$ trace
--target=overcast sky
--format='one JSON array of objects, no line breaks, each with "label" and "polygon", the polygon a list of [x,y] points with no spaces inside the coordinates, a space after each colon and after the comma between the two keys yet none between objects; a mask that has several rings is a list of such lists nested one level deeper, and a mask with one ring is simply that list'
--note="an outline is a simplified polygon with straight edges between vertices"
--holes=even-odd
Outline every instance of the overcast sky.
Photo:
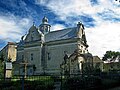
[{"label": "overcast sky", "polygon": [[93,55],[97,55],[101,57],[105,54],[106,51],[111,50],[116,51],[120,51],[120,5],[119,1],[113,0],[0,0],[0,49],[2,49],[9,41],[13,42],[17,42],[19,41],[21,36],[28,32],[28,30],[35,21],[35,26],[39,26],[41,22],[41,19],[45,16],[47,16],[52,27],[51,28],[52,31],[70,27],[75,27],[78,21],[80,21],[85,25],[85,29],[87,40],[89,47],[89,52],[93,54]]}]

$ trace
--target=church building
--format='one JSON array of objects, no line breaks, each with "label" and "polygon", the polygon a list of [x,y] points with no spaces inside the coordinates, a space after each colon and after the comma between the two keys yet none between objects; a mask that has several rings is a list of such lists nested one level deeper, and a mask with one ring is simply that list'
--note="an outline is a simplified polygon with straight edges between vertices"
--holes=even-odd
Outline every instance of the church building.
[{"label": "church building", "polygon": [[72,54],[77,50],[81,53],[79,54],[87,54],[88,52],[88,45],[86,40],[85,29],[83,24],[79,22],[78,23],[75,27],[62,29],[63,30],[54,30],[56,31],[51,30],[51,26],[48,22],[47,16],[46,18],[45,16],[42,20],[41,24],[38,27],[33,24],[26,35],[22,36],[20,41],[17,45],[17,58],[15,62],[14,63],[14,74],[17,75],[24,75],[26,72],[26,75],[31,75],[50,74],[60,74],[61,70],[60,66],[64,61],[65,55],[67,54],[68,56]]}]

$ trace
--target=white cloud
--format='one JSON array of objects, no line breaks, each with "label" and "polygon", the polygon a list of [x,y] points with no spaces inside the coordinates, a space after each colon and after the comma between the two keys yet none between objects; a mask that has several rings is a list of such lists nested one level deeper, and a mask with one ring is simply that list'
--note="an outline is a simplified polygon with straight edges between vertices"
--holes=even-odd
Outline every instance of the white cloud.
[{"label": "white cloud", "polygon": [[60,18],[65,20],[67,18],[65,17],[72,16],[74,17],[79,15],[86,14],[93,15],[93,16],[97,14],[99,12],[101,12],[107,9],[109,9],[113,11],[119,11],[115,13],[119,13],[118,12],[120,13],[120,8],[116,6],[118,5],[116,4],[115,0],[98,0],[98,3],[100,4],[93,6],[92,7],[90,0],[49,0],[49,3],[48,0],[36,0],[36,3],[39,4],[47,6],[48,8],[52,10],[55,14],[60,16]]},{"label": "white cloud", "polygon": [[25,30],[30,26],[29,23],[30,25],[30,20],[26,18],[21,18],[13,16],[6,17],[4,16],[0,16],[0,39],[6,42],[10,41],[14,41],[12,42],[17,41],[18,41],[23,33],[26,33],[24,32],[28,30]]},{"label": "white cloud", "polygon": [[[73,21],[70,21],[66,18],[69,17],[79,17],[81,15],[85,15],[83,14],[89,15],[95,19],[95,22],[96,26],[92,28],[86,28],[87,42],[88,40],[89,48],[90,52],[92,52],[94,56],[95,55],[99,55],[101,58],[103,55],[108,50],[113,50],[118,51],[120,48],[120,42],[119,44],[120,38],[120,29],[119,31],[120,24],[119,20],[120,20],[120,3],[115,0],[98,0],[98,4],[93,6],[91,4],[90,0],[49,0],[49,3],[48,0],[45,0],[41,2],[41,0],[37,0],[36,4],[41,4],[46,6],[51,10],[57,15],[60,17],[58,18],[67,22],[69,22],[73,24],[77,22]],[[112,19],[112,18],[116,18],[119,19],[117,22],[113,20]],[[98,13],[100,13],[103,15],[98,15]],[[105,20],[106,18],[108,19],[107,21]],[[58,25],[57,27],[59,27]]]},{"label": "white cloud", "polygon": [[55,24],[51,26],[51,31],[60,30],[65,28],[65,26],[60,24]]},{"label": "white cloud", "polygon": [[[44,6],[48,7],[48,9],[54,12],[59,18],[57,19],[60,19],[64,21],[73,25],[78,22],[75,21],[80,21],[82,20],[78,20],[74,21],[70,19],[67,18],[70,17],[78,17],[81,15],[89,15],[95,19],[95,22],[96,26],[92,28],[86,28],[87,42],[88,40],[89,47],[89,51],[95,55],[103,56],[104,53],[108,50],[113,50],[118,51],[120,48],[120,43],[119,45],[120,37],[120,29],[119,31],[120,24],[117,20],[117,22],[112,21],[111,19],[107,21],[103,20],[106,18],[116,18],[120,19],[120,7],[119,9],[120,4],[114,0],[98,0],[98,3],[100,4],[92,6],[90,0],[36,0],[36,3]],[[30,28],[30,23],[31,19],[27,18],[24,18],[16,17],[13,15],[12,15],[8,17],[2,16],[0,16],[0,40],[9,41],[18,41],[23,34]],[[51,26],[51,31],[58,30],[65,28],[65,26],[60,24],[56,24]],[[22,7],[26,6],[26,4],[25,3],[21,4],[23,5]],[[98,13],[104,14],[103,16],[98,15]],[[26,8],[25,8],[26,10],[28,9]],[[92,21],[91,23],[93,23]]]},{"label": "white cloud", "polygon": [[89,47],[89,51],[92,52],[93,55],[99,55],[100,57],[104,56],[102,55],[106,53],[105,52],[109,50],[118,51],[120,48],[120,42],[119,44],[120,38],[120,31],[119,29],[120,23],[113,23],[105,22],[101,24],[102,25],[97,26],[94,28],[86,28],[87,42],[88,40]]}]

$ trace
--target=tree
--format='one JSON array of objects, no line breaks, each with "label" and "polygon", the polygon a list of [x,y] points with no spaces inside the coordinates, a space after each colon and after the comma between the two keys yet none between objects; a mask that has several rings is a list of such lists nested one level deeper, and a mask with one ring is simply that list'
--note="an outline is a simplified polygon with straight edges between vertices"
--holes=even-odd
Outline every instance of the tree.
[{"label": "tree", "polygon": [[2,53],[0,56],[0,78],[4,77],[4,55]]},{"label": "tree", "polygon": [[4,55],[2,53],[0,56],[0,61],[2,61],[3,63],[4,59]]},{"label": "tree", "polygon": [[120,56],[120,52],[110,51],[106,51],[106,52],[102,59],[104,61],[109,59],[113,59],[117,57],[118,56]]},{"label": "tree", "polygon": [[0,78],[4,77],[4,65],[2,61],[0,59]]}]

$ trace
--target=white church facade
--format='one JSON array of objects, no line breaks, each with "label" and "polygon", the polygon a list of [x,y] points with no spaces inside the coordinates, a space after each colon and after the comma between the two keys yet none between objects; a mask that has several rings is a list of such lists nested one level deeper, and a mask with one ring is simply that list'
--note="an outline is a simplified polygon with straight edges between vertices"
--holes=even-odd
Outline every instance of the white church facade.
[{"label": "white church facade", "polygon": [[[21,40],[20,41],[17,46],[17,58],[15,62],[14,63],[14,74],[17,75],[22,75],[26,73],[27,75],[31,75],[50,74],[60,74],[61,70],[60,64],[61,65],[64,61],[66,53],[68,56],[73,54],[75,50],[79,51],[80,55],[79,57],[78,55],[78,59],[80,59],[80,56],[88,53],[88,46],[85,33],[84,26],[83,24],[79,22],[76,26],[72,28],[68,28],[60,30],[51,31],[50,27],[52,26],[50,24],[49,26],[48,20],[45,16],[42,20],[42,22],[38,27],[33,24],[26,35],[22,36]],[[78,68],[82,69],[81,68],[80,64],[79,66],[78,64]],[[78,63],[82,61],[78,60]]]}]

